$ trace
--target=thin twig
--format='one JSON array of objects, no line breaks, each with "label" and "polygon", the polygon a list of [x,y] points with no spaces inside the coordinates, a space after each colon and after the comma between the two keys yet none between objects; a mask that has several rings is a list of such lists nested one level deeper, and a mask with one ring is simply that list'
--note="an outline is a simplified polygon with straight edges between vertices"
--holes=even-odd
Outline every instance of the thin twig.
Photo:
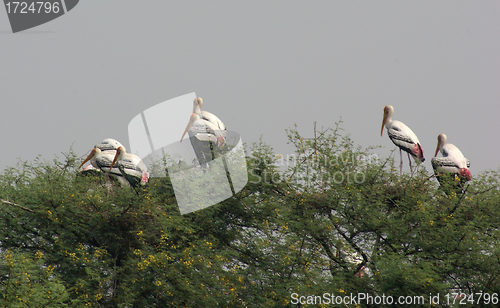
[{"label": "thin twig", "polygon": [[[297,254],[297,259],[299,259],[302,253],[303,245],[304,247],[305,237],[302,241],[300,249]],[[293,264],[289,274],[288,276],[288,280],[290,279],[292,274],[294,270],[295,264]]]},{"label": "thin twig", "polygon": [[466,192],[470,185],[467,185],[466,189],[464,190],[455,206],[454,207],[451,211],[450,214],[453,214],[455,212],[461,201],[465,195]]}]

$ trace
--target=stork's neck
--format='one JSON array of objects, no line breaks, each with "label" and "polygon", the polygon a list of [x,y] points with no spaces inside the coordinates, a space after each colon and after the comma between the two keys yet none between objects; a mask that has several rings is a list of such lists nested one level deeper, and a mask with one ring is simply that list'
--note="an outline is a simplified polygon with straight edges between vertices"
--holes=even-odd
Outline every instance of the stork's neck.
[{"label": "stork's neck", "polygon": [[193,113],[198,115],[201,119],[201,109],[199,104],[195,104],[194,108],[193,109]]},{"label": "stork's neck", "polygon": [[389,129],[393,121],[392,120],[392,113],[390,112],[387,114],[385,126],[388,130]]},{"label": "stork's neck", "polygon": [[126,154],[126,149],[122,146],[120,147],[119,148],[119,153],[117,157],[117,161],[122,160]]}]

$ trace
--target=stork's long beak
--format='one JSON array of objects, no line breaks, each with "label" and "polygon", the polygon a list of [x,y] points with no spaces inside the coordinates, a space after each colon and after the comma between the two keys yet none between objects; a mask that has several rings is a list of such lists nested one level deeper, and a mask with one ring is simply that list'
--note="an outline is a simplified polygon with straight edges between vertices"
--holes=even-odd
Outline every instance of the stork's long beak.
[{"label": "stork's long beak", "polygon": [[112,169],[120,154],[122,150],[121,146],[120,148],[119,146],[118,149],[117,148],[115,156],[110,167],[109,171],[110,173]]},{"label": "stork's long beak", "polygon": [[190,117],[190,119],[186,127],[184,132],[183,133],[180,141],[181,143],[183,139],[185,134],[186,134],[190,126],[193,124],[194,120],[195,113],[193,113]]},{"label": "stork's long beak", "polygon": [[383,134],[383,130],[387,120],[387,114],[385,111],[384,114],[381,130],[381,137]]},{"label": "stork's long beak", "polygon": [[95,155],[95,148],[94,148],[87,157],[82,163],[79,168],[79,169],[88,161]]},{"label": "stork's long beak", "polygon": [[437,147],[435,153],[435,157],[436,157],[438,153],[440,148],[441,148],[442,144],[442,143],[441,139],[438,139],[438,142]]}]

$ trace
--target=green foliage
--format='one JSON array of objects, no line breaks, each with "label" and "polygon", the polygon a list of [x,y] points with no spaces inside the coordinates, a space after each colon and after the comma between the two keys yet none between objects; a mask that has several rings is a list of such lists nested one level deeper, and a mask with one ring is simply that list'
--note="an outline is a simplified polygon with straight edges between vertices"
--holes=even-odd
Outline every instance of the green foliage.
[{"label": "green foliage", "polygon": [[[330,294],[337,296],[362,293],[397,297],[440,295],[442,304],[448,292],[500,294],[500,252],[497,207],[500,202],[498,171],[486,172],[464,186],[464,192],[443,188],[425,168],[412,176],[396,172],[390,159],[380,160],[370,150],[357,147],[338,127],[332,130],[314,131],[315,138],[304,139],[294,127],[288,131],[289,141],[297,148],[294,154],[283,157],[261,141],[248,148],[247,166],[249,182],[241,192],[217,205],[185,215],[180,215],[170,177],[154,178],[144,187],[134,190],[115,184],[110,191],[102,174],[84,176],[77,171],[79,162],[74,153],[67,154],[64,161],[21,163],[4,171],[0,181],[0,307],[271,307],[294,306],[292,295],[304,296]],[[459,307],[488,306],[470,302]],[[385,306],[358,302],[359,307]]]},{"label": "green foliage", "polygon": [[65,303],[69,295],[64,285],[53,273],[54,266],[45,266],[43,253],[39,251],[32,253],[21,252],[20,249],[2,251],[0,255],[0,283],[0,292],[2,296],[0,299],[0,305],[7,307],[67,307]]}]

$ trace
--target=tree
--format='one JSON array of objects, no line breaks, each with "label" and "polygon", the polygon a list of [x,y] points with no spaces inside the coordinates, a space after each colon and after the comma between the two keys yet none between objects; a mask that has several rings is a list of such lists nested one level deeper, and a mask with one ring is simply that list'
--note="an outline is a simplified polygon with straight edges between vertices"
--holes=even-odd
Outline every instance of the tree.
[{"label": "tree", "polygon": [[[356,147],[351,139],[338,127],[314,132],[314,138],[304,140],[295,127],[287,131],[289,140],[295,147],[295,153],[286,157],[274,153],[272,148],[260,141],[248,149],[247,163],[249,182],[241,192],[217,205],[185,215],[180,215],[169,176],[154,179],[136,191],[115,185],[110,193],[101,174],[81,176],[77,170],[78,162],[75,153],[69,152],[63,160],[24,162],[4,171],[0,179],[0,275],[1,305],[8,307],[137,307],[294,307],[315,299],[317,306],[328,306],[328,302],[350,294],[410,299],[421,297],[426,301],[419,304],[397,303],[399,307],[429,307],[429,295],[440,295],[440,303],[446,304],[446,294],[453,292],[472,294],[483,292],[494,303],[494,294],[500,293],[499,239],[497,206],[500,202],[498,171],[490,171],[481,175],[464,188],[464,193],[445,193],[433,176],[424,169],[412,177],[396,172],[391,158],[380,160],[367,148]],[[462,307],[488,306],[484,296],[479,302],[476,294],[472,304],[470,296]],[[358,302],[347,307],[388,307],[357,298]]]}]

